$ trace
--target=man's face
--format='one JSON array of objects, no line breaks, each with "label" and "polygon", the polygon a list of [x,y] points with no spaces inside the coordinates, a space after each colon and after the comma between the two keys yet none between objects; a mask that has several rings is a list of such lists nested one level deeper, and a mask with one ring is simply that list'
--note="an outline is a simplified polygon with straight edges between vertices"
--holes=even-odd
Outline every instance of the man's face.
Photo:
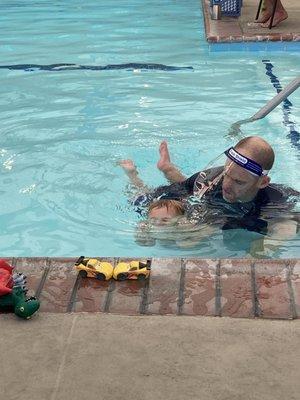
[{"label": "man's face", "polygon": [[251,201],[256,195],[261,186],[260,184],[261,178],[254,176],[244,169],[233,162],[228,160],[225,165],[225,173],[222,184],[222,193],[223,197],[227,202],[232,203],[240,201],[240,202],[244,202]]}]

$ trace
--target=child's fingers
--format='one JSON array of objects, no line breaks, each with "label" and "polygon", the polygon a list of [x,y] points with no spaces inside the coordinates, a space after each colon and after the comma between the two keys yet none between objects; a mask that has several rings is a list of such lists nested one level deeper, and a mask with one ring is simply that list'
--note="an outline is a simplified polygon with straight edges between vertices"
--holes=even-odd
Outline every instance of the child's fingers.
[{"label": "child's fingers", "polygon": [[124,168],[132,167],[134,165],[132,161],[130,160],[118,160],[116,163],[117,166],[120,166]]}]

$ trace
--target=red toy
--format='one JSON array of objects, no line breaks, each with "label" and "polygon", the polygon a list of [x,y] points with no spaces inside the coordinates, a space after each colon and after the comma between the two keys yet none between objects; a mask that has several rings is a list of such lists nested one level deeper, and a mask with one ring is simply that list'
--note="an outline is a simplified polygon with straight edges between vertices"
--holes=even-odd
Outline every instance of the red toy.
[{"label": "red toy", "polygon": [[5,260],[0,260],[0,296],[4,295],[9,294],[12,292],[13,282],[13,278],[12,274],[13,270],[13,267],[8,264]]}]

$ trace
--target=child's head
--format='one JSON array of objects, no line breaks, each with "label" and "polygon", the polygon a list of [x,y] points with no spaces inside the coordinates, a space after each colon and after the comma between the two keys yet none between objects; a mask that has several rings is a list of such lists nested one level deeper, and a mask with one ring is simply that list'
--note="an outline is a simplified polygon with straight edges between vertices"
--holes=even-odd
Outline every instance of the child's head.
[{"label": "child's head", "polygon": [[153,202],[149,207],[148,216],[156,225],[162,225],[167,224],[172,222],[176,222],[178,217],[184,215],[185,210],[181,201],[168,199],[162,199]]}]

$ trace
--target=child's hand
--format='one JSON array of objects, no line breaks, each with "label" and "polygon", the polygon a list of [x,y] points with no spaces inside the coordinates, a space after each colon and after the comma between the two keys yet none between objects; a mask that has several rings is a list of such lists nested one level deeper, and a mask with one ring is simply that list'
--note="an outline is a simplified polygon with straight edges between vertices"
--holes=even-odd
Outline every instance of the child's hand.
[{"label": "child's hand", "polygon": [[137,170],[137,169],[133,161],[129,159],[125,160],[121,160],[119,163],[120,166],[127,172],[136,172]]}]

